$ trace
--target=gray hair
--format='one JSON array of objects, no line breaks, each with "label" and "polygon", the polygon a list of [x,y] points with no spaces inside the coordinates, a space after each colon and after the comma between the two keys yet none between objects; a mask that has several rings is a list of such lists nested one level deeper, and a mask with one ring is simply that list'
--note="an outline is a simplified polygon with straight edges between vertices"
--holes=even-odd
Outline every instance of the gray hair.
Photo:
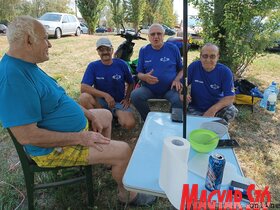
[{"label": "gray hair", "polygon": [[158,23],[156,23],[152,24],[149,28],[148,33],[150,34],[151,29],[155,27],[159,27],[163,33],[164,35],[165,31],[165,30],[162,25]]},{"label": "gray hair", "polygon": [[14,43],[23,43],[24,39],[24,35],[27,34],[31,36],[35,41],[36,42],[37,41],[37,37],[35,31],[35,24],[36,20],[33,17],[29,16],[20,16],[18,17],[17,17],[8,25],[7,36],[8,41],[10,45]]}]

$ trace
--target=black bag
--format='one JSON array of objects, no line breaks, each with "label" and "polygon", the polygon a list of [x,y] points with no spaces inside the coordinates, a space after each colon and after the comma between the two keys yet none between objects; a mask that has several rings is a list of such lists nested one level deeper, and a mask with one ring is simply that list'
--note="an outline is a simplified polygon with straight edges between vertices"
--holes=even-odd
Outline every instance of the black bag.
[{"label": "black bag", "polygon": [[236,94],[240,94],[251,95],[251,90],[257,87],[257,86],[245,79],[238,79],[240,80],[236,80],[234,83],[235,88],[235,92]]}]

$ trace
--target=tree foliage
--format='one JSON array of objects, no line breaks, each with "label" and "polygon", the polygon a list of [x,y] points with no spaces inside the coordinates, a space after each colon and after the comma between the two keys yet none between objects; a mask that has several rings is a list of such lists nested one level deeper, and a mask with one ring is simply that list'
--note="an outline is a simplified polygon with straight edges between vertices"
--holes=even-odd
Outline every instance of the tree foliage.
[{"label": "tree foliage", "polygon": [[150,25],[155,22],[156,17],[160,15],[158,15],[159,7],[161,4],[161,0],[146,0],[146,2],[144,10],[144,14],[143,21],[142,20],[143,25]]},{"label": "tree foliage", "polygon": [[116,27],[119,29],[121,24],[122,24],[122,21],[124,17],[122,4],[122,0],[110,0],[110,6],[112,15],[112,19]]},{"label": "tree foliage", "polygon": [[173,27],[176,23],[176,16],[173,11],[173,0],[162,0],[159,6],[159,11],[155,20],[155,21],[166,25],[170,27]]},{"label": "tree foliage", "polygon": [[29,15],[36,18],[39,17],[46,12],[65,12],[69,13],[71,11],[70,10],[67,5],[69,2],[69,0],[0,0],[0,21],[9,22],[15,18],[16,16],[23,15]]},{"label": "tree foliage", "polygon": [[132,23],[135,30],[136,30],[140,27],[139,26],[143,19],[145,4],[146,3],[145,0],[123,0],[123,5],[125,16],[125,20]]},{"label": "tree foliage", "polygon": [[212,42],[217,44],[220,48],[220,55],[221,53],[220,61],[230,67],[237,76],[241,76],[246,70],[248,65],[255,59],[258,54],[263,52],[263,50],[271,44],[273,32],[279,28],[280,6],[280,0],[244,0],[240,1],[232,0],[191,0],[189,1],[199,8],[199,15],[202,21],[203,35],[205,42]]},{"label": "tree foliage", "polygon": [[97,25],[100,18],[100,15],[99,15],[103,9],[106,3],[106,1],[102,0],[77,0],[77,5],[82,16],[85,20],[87,23],[89,27],[89,32],[91,35],[94,31]]}]

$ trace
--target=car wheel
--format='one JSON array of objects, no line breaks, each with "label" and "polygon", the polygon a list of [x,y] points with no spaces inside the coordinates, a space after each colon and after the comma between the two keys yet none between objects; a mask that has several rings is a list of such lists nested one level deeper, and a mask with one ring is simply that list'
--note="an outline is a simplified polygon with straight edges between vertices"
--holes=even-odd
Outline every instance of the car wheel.
[{"label": "car wheel", "polygon": [[77,28],[75,35],[76,36],[80,36],[81,32],[81,29],[79,28]]},{"label": "car wheel", "polygon": [[61,38],[61,30],[58,28],[56,28],[55,33],[55,38],[57,39]]}]

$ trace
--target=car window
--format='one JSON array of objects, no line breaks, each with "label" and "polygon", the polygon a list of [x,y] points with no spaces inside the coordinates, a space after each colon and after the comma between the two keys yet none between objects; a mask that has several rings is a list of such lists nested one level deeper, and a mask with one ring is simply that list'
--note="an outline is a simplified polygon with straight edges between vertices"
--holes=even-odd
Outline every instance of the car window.
[{"label": "car window", "polygon": [[62,21],[62,23],[68,23],[69,21],[68,17],[66,16],[68,15],[64,15]]},{"label": "car window", "polygon": [[60,22],[61,18],[62,15],[58,14],[51,14],[47,13],[43,15],[38,19],[40,20],[49,21]]},{"label": "car window", "polygon": [[75,17],[71,15],[68,15],[68,18],[70,22],[76,22],[77,21]]}]

